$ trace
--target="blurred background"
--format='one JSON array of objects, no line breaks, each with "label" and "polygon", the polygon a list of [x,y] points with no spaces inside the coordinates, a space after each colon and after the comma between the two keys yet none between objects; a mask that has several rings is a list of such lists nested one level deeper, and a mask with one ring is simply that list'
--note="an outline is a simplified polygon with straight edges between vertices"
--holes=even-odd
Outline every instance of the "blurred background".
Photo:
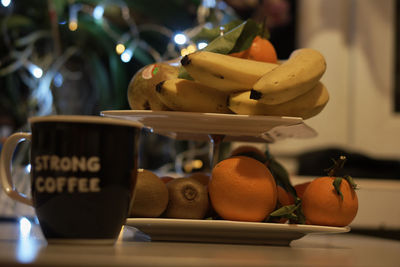
[{"label": "blurred background", "polygon": [[[235,1],[195,0],[156,1],[88,0],[81,1],[59,0],[44,0],[22,1],[2,0],[0,7],[1,21],[0,44],[0,140],[4,140],[10,133],[20,130],[28,130],[27,119],[32,116],[40,116],[52,114],[74,114],[97,115],[103,110],[116,110],[129,109],[127,98],[128,85],[135,73],[143,67],[152,63],[174,59],[207,44],[200,40],[195,41],[191,39],[204,28],[217,28],[229,22],[251,18],[260,23],[265,23],[280,58],[287,58],[295,48],[297,1]],[[209,168],[207,143],[174,142],[166,138],[143,132],[142,143],[147,154],[141,157],[141,167],[155,169],[169,163],[164,169],[174,166],[174,161],[178,153],[189,149],[198,151],[197,156],[203,159],[202,169]]]},{"label": "blurred background", "polygon": [[[355,227],[400,230],[400,211],[371,200],[380,198],[385,203],[398,203],[400,194],[400,96],[400,4],[394,0],[202,0],[138,1],[111,0],[34,0],[28,1],[0,0],[0,145],[14,131],[29,131],[27,119],[32,116],[55,114],[75,114],[98,115],[101,110],[129,109],[127,98],[128,85],[134,74],[142,67],[152,63],[173,59],[207,44],[192,41],[191,38],[203,28],[214,28],[237,19],[245,20],[251,18],[260,23],[264,22],[270,32],[270,40],[274,45],[280,59],[286,59],[295,48],[313,47],[324,54],[328,68],[322,80],[329,90],[330,101],[322,113],[305,122],[318,132],[318,137],[304,140],[290,139],[271,144],[254,144],[263,149],[267,149],[296,177],[309,177],[324,175],[324,169],[330,166],[332,159],[344,154],[348,156],[346,172],[363,180],[365,198],[370,200],[364,207],[371,207],[374,213],[366,209],[355,222]],[[209,143],[176,141],[144,131],[142,146],[141,167],[152,169],[163,168],[167,171],[187,172],[206,169]],[[29,170],[27,154],[21,153],[15,156],[17,163],[25,168],[14,171],[26,174]],[[29,190],[29,180],[21,178],[21,191]],[[235,146],[241,144],[225,144],[225,148]],[[180,167],[175,167],[175,159],[179,159]],[[26,152],[28,148],[22,145],[20,150]],[[205,164],[195,165],[200,160]]]}]

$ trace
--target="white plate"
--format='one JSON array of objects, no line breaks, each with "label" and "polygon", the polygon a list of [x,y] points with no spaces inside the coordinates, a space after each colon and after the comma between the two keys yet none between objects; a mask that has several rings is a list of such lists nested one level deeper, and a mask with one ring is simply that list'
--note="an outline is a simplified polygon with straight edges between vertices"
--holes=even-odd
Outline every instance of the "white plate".
[{"label": "white plate", "polygon": [[273,142],[287,138],[311,138],[317,135],[316,131],[304,123],[301,117],[294,117],[260,116],[228,114],[206,113],[167,111],[129,110],[112,110],[108,111],[102,111],[100,115],[136,121],[141,123],[155,133],[177,139],[194,140],[209,140],[209,135],[214,134],[225,135],[225,141],[242,141]]},{"label": "white plate", "polygon": [[344,233],[350,231],[350,227],[331,227],[308,225],[285,224],[273,223],[262,223],[244,222],[220,220],[200,220],[180,219],[146,218],[127,218],[126,225],[134,227],[146,234],[154,241],[172,241],[195,242],[220,243],[252,244],[275,245],[289,245],[291,241],[298,239],[308,234],[323,234]]}]

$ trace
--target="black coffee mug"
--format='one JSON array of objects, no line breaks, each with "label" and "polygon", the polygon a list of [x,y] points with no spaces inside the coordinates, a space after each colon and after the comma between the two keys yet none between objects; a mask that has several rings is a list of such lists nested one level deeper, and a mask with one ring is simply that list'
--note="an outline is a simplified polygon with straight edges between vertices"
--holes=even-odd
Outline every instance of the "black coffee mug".
[{"label": "black coffee mug", "polygon": [[[29,120],[31,127],[31,133],[15,133],[9,137],[3,145],[0,162],[0,172],[3,189],[11,198],[33,206],[37,216],[44,235],[49,242],[104,244],[111,244],[115,242],[128,215],[132,204],[137,172],[138,140],[142,124],[125,120],[93,116],[74,116],[60,115],[56,116],[33,117]],[[28,198],[15,190],[11,178],[11,163],[12,157],[18,143],[26,139],[31,141],[31,191],[32,199]]]}]

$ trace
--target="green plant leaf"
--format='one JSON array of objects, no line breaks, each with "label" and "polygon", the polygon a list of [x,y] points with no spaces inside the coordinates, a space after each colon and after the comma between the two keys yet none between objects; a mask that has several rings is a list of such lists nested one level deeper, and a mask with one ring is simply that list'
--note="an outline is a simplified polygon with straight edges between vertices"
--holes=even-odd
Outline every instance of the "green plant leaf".
[{"label": "green plant leaf", "polygon": [[287,171],[284,166],[268,153],[266,156],[269,157],[267,161],[267,165],[277,184],[281,186],[294,197],[297,197],[296,191],[290,181],[289,173]]},{"label": "green plant leaf", "polygon": [[3,25],[5,22],[5,27],[9,29],[8,30],[15,28],[28,27],[33,25],[34,23],[31,19],[25,16],[21,15],[15,14],[0,21],[0,25]]},{"label": "green plant leaf", "polygon": [[250,19],[247,22],[243,27],[243,29],[241,33],[238,37],[233,48],[231,49],[230,53],[243,51],[244,50],[250,47],[252,43],[254,38],[259,35],[261,35],[265,36],[265,33],[263,33],[263,26]]},{"label": "green plant leaf", "polygon": [[[198,43],[196,42],[201,42],[201,41],[209,43],[213,41],[215,39],[220,36],[221,31],[219,27],[215,28],[209,28],[203,27],[200,32],[191,38],[192,41]],[[244,21],[240,20],[235,20],[233,21],[228,23],[222,26],[224,28],[224,32],[228,32],[240,25]]]},{"label": "green plant leaf", "polygon": [[306,223],[306,218],[304,214],[303,213],[301,206],[301,203],[300,206],[296,211],[296,213],[295,211],[297,217],[296,220],[292,220],[289,222],[293,223],[304,224]]},{"label": "green plant leaf", "polygon": [[358,187],[356,183],[355,183],[353,178],[351,176],[347,175],[343,177],[345,178],[343,179],[346,179],[349,183],[351,187],[355,190],[359,188]]},{"label": "green plant leaf", "polygon": [[65,29],[68,39],[64,40],[66,42],[72,41],[77,43],[77,45],[81,46],[83,50],[88,50],[89,52],[98,51],[114,51],[115,47],[113,40],[108,36],[100,25],[98,25],[88,18],[84,16],[79,20],[79,30],[75,32],[70,32],[66,27]]},{"label": "green plant leaf", "polygon": [[290,205],[283,206],[280,208],[274,211],[270,214],[270,216],[277,217],[281,217],[289,215],[291,215],[296,211],[294,210],[298,209],[298,205],[294,204]]},{"label": "green plant leaf", "polygon": [[53,6],[54,4],[54,9],[59,17],[62,17],[64,14],[64,12],[66,8],[68,5],[68,0],[59,0],[55,1],[52,1]]},{"label": "green plant leaf", "polygon": [[272,212],[269,217],[288,218],[290,223],[303,224],[307,221],[306,220],[301,208],[302,204],[301,200],[300,198],[296,198],[295,204],[287,205],[280,208]]},{"label": "green plant leaf", "polygon": [[111,89],[110,82],[107,69],[97,55],[93,53],[88,53],[87,58],[93,75],[90,75],[91,81],[97,92],[99,99],[99,104],[101,110],[107,109],[110,102],[111,96]]},{"label": "green plant leaf", "polygon": [[337,193],[341,198],[343,201],[343,195],[340,189],[340,184],[341,186],[342,180],[344,178],[340,177],[336,177],[333,182],[333,187],[334,185],[335,190]]},{"label": "green plant leaf", "polygon": [[230,54],[228,53],[238,52],[249,48],[254,38],[261,33],[262,29],[261,25],[257,24],[254,20],[249,19],[238,26],[227,32],[223,35],[216,38],[203,49],[206,51],[224,54]]},{"label": "green plant leaf", "polygon": [[112,85],[113,90],[112,95],[113,95],[112,108],[118,109],[122,109],[125,105],[126,101],[127,89],[127,81],[126,70],[124,64],[120,59],[120,58],[113,50],[109,55],[109,66]]},{"label": "green plant leaf", "polygon": [[[253,40],[257,35],[261,35],[263,30],[263,26],[250,19],[233,28],[236,22],[231,23],[226,27],[233,27],[232,29],[222,35],[219,35],[220,28],[211,30],[207,33],[210,37],[215,34],[215,31],[218,31],[218,36],[209,43],[203,50],[205,51],[223,54],[228,54],[245,50],[251,46]],[[193,80],[184,68],[185,67],[180,67],[178,78]],[[203,34],[206,35],[206,33]]]}]

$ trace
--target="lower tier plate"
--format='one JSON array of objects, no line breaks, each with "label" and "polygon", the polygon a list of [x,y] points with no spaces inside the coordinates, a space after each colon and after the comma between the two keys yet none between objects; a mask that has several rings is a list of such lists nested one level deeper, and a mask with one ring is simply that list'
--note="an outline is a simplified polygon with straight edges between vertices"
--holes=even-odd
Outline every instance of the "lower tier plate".
[{"label": "lower tier plate", "polygon": [[182,219],[146,218],[128,218],[126,224],[135,228],[148,235],[152,241],[169,241],[192,242],[220,243],[243,244],[276,245],[289,245],[291,241],[299,239],[308,234],[325,234],[344,233],[350,231],[350,227],[332,227],[308,225],[270,223],[263,223],[245,222],[221,220],[204,220]]}]

